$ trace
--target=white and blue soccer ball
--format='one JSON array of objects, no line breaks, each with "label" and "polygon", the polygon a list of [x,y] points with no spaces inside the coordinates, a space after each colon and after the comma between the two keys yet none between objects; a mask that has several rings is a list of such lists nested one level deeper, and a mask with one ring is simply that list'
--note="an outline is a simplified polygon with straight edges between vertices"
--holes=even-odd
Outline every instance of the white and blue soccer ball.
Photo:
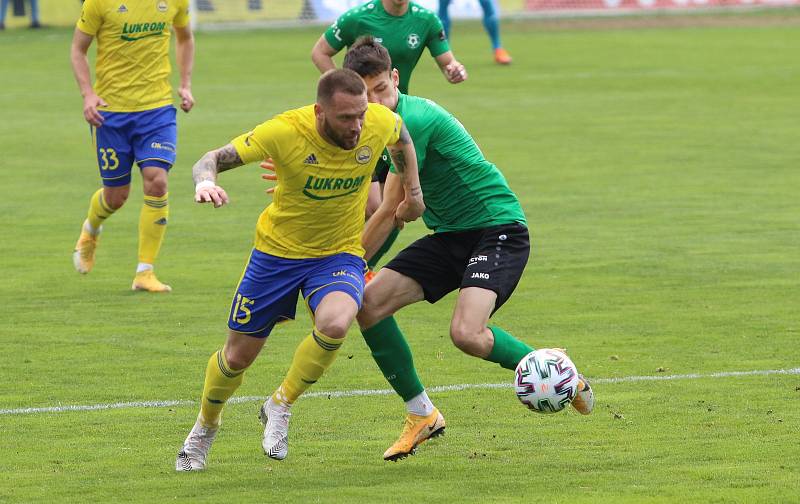
[{"label": "white and blue soccer ball", "polygon": [[564,352],[558,349],[538,349],[526,355],[516,367],[514,384],[517,398],[530,409],[540,413],[554,413],[560,411],[569,405],[578,392],[578,372],[574,364]]}]

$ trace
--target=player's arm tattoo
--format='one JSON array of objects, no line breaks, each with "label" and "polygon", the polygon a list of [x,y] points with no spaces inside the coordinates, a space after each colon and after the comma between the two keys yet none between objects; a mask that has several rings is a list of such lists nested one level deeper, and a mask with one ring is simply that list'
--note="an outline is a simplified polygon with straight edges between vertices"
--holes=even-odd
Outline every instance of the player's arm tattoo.
[{"label": "player's arm tattoo", "polygon": [[406,162],[405,155],[402,150],[402,145],[407,145],[411,144],[411,137],[404,123],[402,123],[398,141],[390,150],[390,154],[397,173],[402,175],[405,174],[406,166]]},{"label": "player's arm tattoo", "polygon": [[[402,179],[404,186],[406,183],[406,169],[407,167],[406,156],[402,149],[407,147],[413,149],[411,136],[406,127],[405,123],[402,123],[398,141],[394,146],[390,147],[389,152],[394,166],[397,173]],[[413,187],[407,188],[411,196],[417,196],[421,194],[421,189],[417,184]]]},{"label": "player's arm tattoo", "polygon": [[192,171],[195,184],[205,181],[216,182],[216,178],[219,173],[240,166],[244,164],[238,153],[232,144],[228,144],[218,149],[206,153],[194,166]]}]

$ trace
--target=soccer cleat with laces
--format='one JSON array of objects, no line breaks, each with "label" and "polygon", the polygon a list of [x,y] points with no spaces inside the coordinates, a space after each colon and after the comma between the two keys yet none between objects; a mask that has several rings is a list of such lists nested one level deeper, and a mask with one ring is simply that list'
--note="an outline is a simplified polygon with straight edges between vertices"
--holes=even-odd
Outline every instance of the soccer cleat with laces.
[{"label": "soccer cleat with laces", "polygon": [[99,234],[102,229],[102,225],[99,229],[96,234],[90,233],[88,229],[88,223],[86,220],[82,227],[81,232],[73,253],[73,264],[77,271],[82,274],[86,274],[90,272],[93,267],[95,260],[95,252],[98,244]]},{"label": "soccer cleat with laces", "polygon": [[281,460],[285,459],[288,453],[288,425],[291,414],[288,407],[275,403],[271,397],[262,405],[259,414],[259,418],[264,426],[264,431],[262,443],[262,447],[265,454],[269,457],[276,460]]},{"label": "soccer cleat with laces", "polygon": [[434,408],[433,412],[427,416],[422,416],[411,414],[407,414],[401,435],[395,443],[387,449],[383,456],[384,460],[391,461],[396,461],[405,458],[409,455],[413,455],[416,451],[416,447],[429,439],[437,437],[443,434],[445,429],[445,421],[438,409]]},{"label": "soccer cleat with laces", "polygon": [[146,270],[136,274],[131,289],[135,291],[160,292],[169,292],[173,289],[170,286],[159,281],[152,270]]},{"label": "soccer cleat with laces", "polygon": [[191,471],[200,471],[206,469],[206,461],[211,445],[215,438],[219,429],[204,427],[198,419],[186,439],[176,458],[176,471],[182,472]]},{"label": "soccer cleat with laces", "polygon": [[512,58],[507,50],[503,48],[498,48],[494,50],[494,58],[496,63],[503,65],[508,65],[512,63]]},{"label": "soccer cleat with laces", "polygon": [[589,382],[583,375],[579,374],[578,391],[571,404],[577,411],[583,415],[589,415],[592,411],[594,407],[594,394]]}]

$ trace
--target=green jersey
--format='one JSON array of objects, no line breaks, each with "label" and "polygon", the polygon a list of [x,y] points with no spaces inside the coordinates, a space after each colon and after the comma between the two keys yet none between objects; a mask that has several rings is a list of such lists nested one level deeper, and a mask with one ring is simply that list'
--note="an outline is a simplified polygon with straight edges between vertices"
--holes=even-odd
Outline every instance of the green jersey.
[{"label": "green jersey", "polygon": [[414,143],[419,170],[419,175],[426,208],[423,217],[426,226],[435,232],[450,232],[485,228],[497,225],[516,223],[527,225],[525,215],[515,194],[511,191],[505,178],[494,164],[486,160],[476,143],[458,120],[436,103],[428,99],[400,94],[396,113],[402,117]]},{"label": "green jersey", "polygon": [[371,35],[386,48],[391,56],[393,67],[398,69],[400,78],[399,89],[407,94],[411,74],[425,48],[428,48],[432,56],[436,57],[450,50],[442,24],[435,13],[413,2],[409,2],[408,10],[403,16],[394,16],[386,12],[380,0],[373,0],[360,6],[351,9],[343,14],[324,34],[329,45],[337,51],[350,46],[361,36]]}]

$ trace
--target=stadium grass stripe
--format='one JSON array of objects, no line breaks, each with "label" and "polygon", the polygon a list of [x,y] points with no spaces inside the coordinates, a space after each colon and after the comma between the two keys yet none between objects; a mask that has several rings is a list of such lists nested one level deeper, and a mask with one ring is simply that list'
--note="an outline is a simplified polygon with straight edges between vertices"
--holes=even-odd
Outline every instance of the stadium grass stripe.
[{"label": "stadium grass stripe", "polygon": [[[650,381],[661,381],[690,380],[716,378],[732,378],[748,376],[785,375],[800,375],[800,367],[785,369],[715,372],[706,374],[697,373],[674,375],[650,375],[604,378],[592,378],[592,384],[613,384]],[[165,400],[163,401],[141,401],[109,403],[90,405],[65,405],[46,407],[34,407],[10,409],[0,409],[0,415],[16,415],[46,413],[59,413],[75,411],[92,411],[112,409],[135,408],[159,408],[177,406],[189,406],[196,405],[197,401],[183,400]],[[390,389],[367,389],[363,390],[335,391],[321,391],[304,394],[303,398],[344,398],[366,396],[390,395],[395,392]],[[509,388],[514,384],[510,383],[460,384],[430,387],[426,389],[432,393],[460,391],[471,389],[488,389]],[[230,399],[229,404],[257,402],[264,401],[267,396],[244,396]]]}]

